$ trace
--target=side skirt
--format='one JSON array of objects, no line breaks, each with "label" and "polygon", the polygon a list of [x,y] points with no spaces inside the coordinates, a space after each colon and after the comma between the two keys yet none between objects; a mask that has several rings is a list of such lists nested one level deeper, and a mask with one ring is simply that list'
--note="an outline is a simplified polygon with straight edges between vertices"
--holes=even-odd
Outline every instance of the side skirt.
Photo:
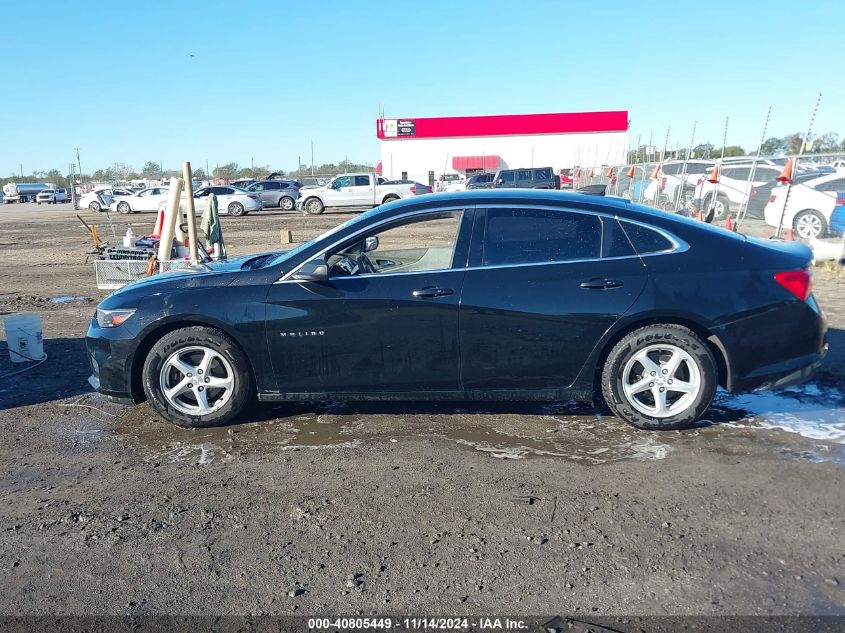
[{"label": "side skirt", "polygon": [[412,391],[382,392],[300,392],[296,393],[280,392],[262,392],[258,394],[258,400],[263,402],[286,401],[317,401],[334,400],[357,401],[497,401],[501,402],[518,401],[530,402],[535,401],[543,402],[570,401],[593,402],[593,393],[587,390],[553,389],[541,390],[475,390],[429,391],[422,392]]}]

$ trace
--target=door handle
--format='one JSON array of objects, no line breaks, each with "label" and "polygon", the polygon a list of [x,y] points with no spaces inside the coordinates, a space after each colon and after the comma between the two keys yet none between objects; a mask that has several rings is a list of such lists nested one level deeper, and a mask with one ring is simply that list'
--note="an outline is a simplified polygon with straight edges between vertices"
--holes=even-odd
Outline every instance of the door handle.
[{"label": "door handle", "polygon": [[453,290],[448,288],[430,287],[424,287],[424,288],[415,290],[411,293],[416,297],[427,298],[434,298],[451,295],[453,294]]},{"label": "door handle", "polygon": [[581,289],[593,289],[600,290],[616,288],[623,286],[623,282],[619,280],[607,279],[591,279],[580,284]]}]

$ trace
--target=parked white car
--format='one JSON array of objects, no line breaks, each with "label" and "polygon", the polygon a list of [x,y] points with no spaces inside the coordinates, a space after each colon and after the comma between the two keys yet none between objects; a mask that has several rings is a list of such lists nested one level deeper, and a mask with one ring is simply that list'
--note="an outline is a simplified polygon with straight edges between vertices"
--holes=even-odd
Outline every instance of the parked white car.
[{"label": "parked white car", "polygon": [[63,188],[59,188],[57,189],[47,189],[42,191],[37,194],[35,200],[37,204],[47,203],[48,204],[56,204],[66,202],[70,199],[67,190]]},{"label": "parked white car", "polygon": [[156,211],[160,203],[166,200],[168,195],[169,187],[152,187],[140,191],[130,196],[126,196],[113,201],[109,206],[110,210],[125,214],[147,211]]},{"label": "parked white car", "polygon": [[[194,192],[194,206],[196,214],[201,214],[206,210],[210,194],[214,193],[217,198],[219,213],[235,216],[244,216],[253,211],[261,211],[263,207],[261,200],[257,195],[230,185],[228,186],[220,186],[202,187]],[[180,208],[184,211],[186,198],[183,191],[180,204]],[[159,204],[158,211],[166,208],[167,200],[165,199]]]},{"label": "parked white car", "polygon": [[792,185],[789,195],[788,206],[784,214],[787,187],[783,185],[775,187],[772,191],[764,212],[765,223],[776,228],[783,217],[783,229],[792,228],[799,237],[806,239],[823,237],[828,231],[830,219],[836,202],[836,192],[845,191],[845,174],[842,171]]},{"label": "parked white car", "polygon": [[708,211],[714,208],[714,218],[718,219],[726,217],[730,213],[737,213],[742,205],[748,202],[747,211],[749,216],[760,218],[772,187],[776,185],[778,177],[782,171],[780,167],[759,163],[754,171],[754,180],[749,184],[753,163],[735,164],[729,163],[720,168],[718,185],[707,180],[707,174],[703,175],[696,186],[694,197],[696,207]]},{"label": "parked white car", "polygon": [[98,189],[93,192],[82,195],[77,203],[80,209],[88,208],[97,212],[101,211],[103,206],[98,198],[98,194],[105,203],[107,209],[117,198],[135,195],[130,189],[117,188],[105,188]]},{"label": "parked white car", "polygon": [[649,183],[643,191],[643,200],[672,207],[678,193],[678,186],[685,182],[684,193],[685,197],[691,198],[693,194],[693,189],[698,181],[712,169],[715,163],[711,160],[689,160],[686,164],[686,169],[684,173],[684,161],[668,161],[661,166],[658,178],[650,178]]}]

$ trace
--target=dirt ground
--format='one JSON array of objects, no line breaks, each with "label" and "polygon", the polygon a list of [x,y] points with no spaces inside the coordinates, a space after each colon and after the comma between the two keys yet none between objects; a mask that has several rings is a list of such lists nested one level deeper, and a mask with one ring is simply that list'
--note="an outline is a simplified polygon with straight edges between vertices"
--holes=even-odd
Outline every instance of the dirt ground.
[{"label": "dirt ground", "polygon": [[[349,404],[255,406],[242,423],[221,429],[185,431],[158,420],[147,404],[131,407],[112,404],[90,390],[83,336],[98,299],[88,237],[69,206],[0,205],[0,315],[35,311],[44,317],[46,362],[22,375],[0,348],[0,486],[0,615],[75,614],[438,614],[491,613],[615,615],[654,614],[845,614],[845,522],[845,273],[817,268],[814,289],[831,325],[831,354],[816,380],[784,392],[718,396],[707,424],[690,432],[646,433],[572,402],[545,405]],[[278,248],[280,230],[291,230],[296,241],[307,239],[352,216],[346,212],[306,218],[294,213],[268,212],[222,221],[231,255]],[[137,236],[149,233],[155,214],[113,217],[118,238],[130,221]],[[113,242],[105,215],[80,212]]]}]

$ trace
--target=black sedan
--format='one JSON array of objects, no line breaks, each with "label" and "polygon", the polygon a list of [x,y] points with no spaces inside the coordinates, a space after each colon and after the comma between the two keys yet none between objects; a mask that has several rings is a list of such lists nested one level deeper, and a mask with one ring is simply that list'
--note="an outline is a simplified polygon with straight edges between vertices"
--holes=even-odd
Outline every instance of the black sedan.
[{"label": "black sedan", "polygon": [[778,387],[807,379],[827,349],[825,322],[811,291],[810,250],[801,244],[758,240],[620,200],[552,191],[492,190],[415,197],[377,207],[288,252],[269,253],[182,271],[161,274],[119,290],[102,301],[86,335],[96,389],[109,396],[138,402],[146,397],[162,417],[182,426],[211,426],[235,420],[248,401],[311,400],[603,400],[619,417],[642,429],[676,429],[690,426],[705,413],[719,385],[730,391]]}]

